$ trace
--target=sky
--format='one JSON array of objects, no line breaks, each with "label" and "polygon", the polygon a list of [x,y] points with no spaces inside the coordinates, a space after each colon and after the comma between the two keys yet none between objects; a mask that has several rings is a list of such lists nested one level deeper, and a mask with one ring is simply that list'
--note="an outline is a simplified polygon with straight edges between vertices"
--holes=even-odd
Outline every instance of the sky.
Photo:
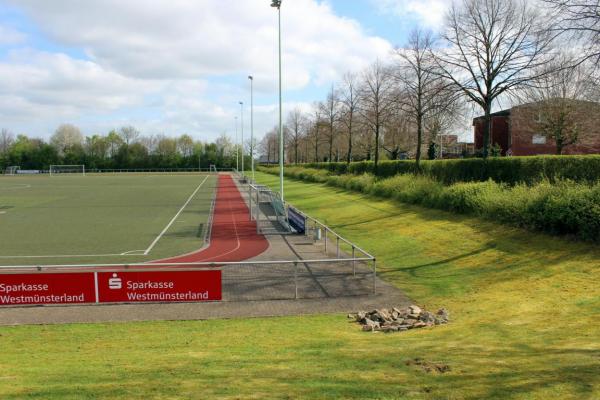
[{"label": "sky", "polygon": [[[0,0],[0,126],[16,134],[47,138],[63,123],[71,123],[79,127],[85,135],[102,134],[125,125],[133,125],[145,135],[177,136],[186,133],[199,140],[212,141],[224,132],[234,138],[236,129],[241,135],[242,107],[238,102],[243,101],[243,128],[247,139],[250,132],[250,74],[254,77],[254,132],[258,139],[277,123],[277,12],[270,6],[270,0],[50,0]],[[283,115],[295,107],[308,110],[314,101],[323,100],[330,89],[346,72],[359,71],[376,60],[388,58],[395,47],[404,45],[411,29],[418,25],[435,30],[439,28],[451,0],[283,0],[281,11],[283,48]]]}]

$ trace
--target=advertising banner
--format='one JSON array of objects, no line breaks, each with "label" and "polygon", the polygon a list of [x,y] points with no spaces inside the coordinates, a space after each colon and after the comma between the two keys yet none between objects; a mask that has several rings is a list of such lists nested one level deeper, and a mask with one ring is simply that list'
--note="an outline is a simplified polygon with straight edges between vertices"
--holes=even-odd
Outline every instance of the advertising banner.
[{"label": "advertising banner", "polygon": [[131,272],[108,273],[101,272],[97,273],[98,277],[99,303],[114,302],[187,302],[216,301],[221,300],[221,270],[211,271],[183,271]]},{"label": "advertising banner", "polygon": [[91,303],[95,302],[95,282],[93,273],[58,273],[56,274],[28,274],[0,275],[0,305],[11,305],[15,306],[22,305],[49,304],[76,304]]},{"label": "advertising banner", "polygon": [[16,274],[0,275],[0,306],[67,304],[106,303],[169,302],[189,302],[218,301],[222,299],[222,282],[220,269],[219,270],[191,271],[111,272]]},{"label": "advertising banner", "polygon": [[306,230],[306,224],[305,217],[292,207],[288,207],[288,219],[289,223],[295,231],[301,234],[304,234]]}]

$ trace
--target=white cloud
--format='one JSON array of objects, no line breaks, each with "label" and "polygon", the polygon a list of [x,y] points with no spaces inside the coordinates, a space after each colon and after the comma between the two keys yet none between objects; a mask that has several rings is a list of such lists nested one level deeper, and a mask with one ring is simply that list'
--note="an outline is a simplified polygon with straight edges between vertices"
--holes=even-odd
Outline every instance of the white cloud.
[{"label": "white cloud", "polygon": [[0,109],[0,115],[5,119],[38,117],[43,115],[71,117],[83,112],[105,112],[136,104],[143,98],[144,94],[159,87],[158,83],[150,81],[143,81],[125,77],[117,73],[104,69],[94,62],[71,59],[68,55],[42,52],[30,49],[12,51],[9,55],[8,60],[0,63],[0,76],[11,78],[0,80],[0,97],[9,107]]},{"label": "white cloud", "polygon": [[418,19],[426,26],[432,29],[438,29],[442,26],[445,15],[452,3],[452,0],[371,0],[381,12],[388,13],[392,13],[400,17],[414,16]]},{"label": "white cloud", "polygon": [[[247,74],[253,74],[256,94],[263,95],[263,108],[257,107],[255,118],[258,137],[272,126],[277,112],[275,106],[265,105],[264,97],[276,94],[277,14],[267,0],[249,0],[226,2],[219,0],[52,0],[7,0],[30,17],[38,30],[52,42],[64,47],[83,51],[89,59],[81,60],[65,54],[51,53],[42,49],[20,48],[0,62],[0,119],[13,130],[46,136],[61,122],[76,122],[88,135],[124,124],[136,125],[146,134],[177,134],[188,132],[204,139],[214,139],[222,130],[233,131],[237,100],[248,97]],[[316,0],[289,0],[282,7],[284,90],[291,97],[290,90],[327,86],[347,71],[361,69],[379,57],[386,57],[391,49],[390,43],[382,38],[368,35],[357,22],[337,16],[327,3]],[[13,35],[13,43],[26,38]]]},{"label": "white cloud", "polygon": [[0,25],[0,45],[13,45],[23,43],[26,39],[27,36],[23,33],[9,26],[4,25]]},{"label": "white cloud", "polygon": [[[242,74],[252,72],[257,78],[257,88],[272,86],[276,43],[276,13],[267,0],[249,0],[230,2],[219,0],[127,0],[86,0],[84,4],[79,0],[54,0],[50,2],[35,0],[14,0],[15,5],[23,6],[45,32],[59,42],[84,49],[90,57],[101,65],[132,77],[158,79],[191,79],[213,75]],[[314,0],[296,0],[285,2],[282,8],[284,55],[286,87],[290,89],[302,88],[314,81],[319,82],[328,81],[350,68],[361,67],[371,60],[389,51],[390,43],[380,38],[367,36],[356,22],[336,16],[328,5]]]}]

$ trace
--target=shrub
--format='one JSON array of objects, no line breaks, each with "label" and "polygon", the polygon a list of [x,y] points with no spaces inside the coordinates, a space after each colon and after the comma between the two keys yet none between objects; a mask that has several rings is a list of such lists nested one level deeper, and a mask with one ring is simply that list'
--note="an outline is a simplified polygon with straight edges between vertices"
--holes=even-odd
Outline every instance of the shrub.
[{"label": "shrub", "polygon": [[[338,175],[328,170],[293,167],[286,170],[286,176],[307,181],[324,183],[328,185],[409,203],[461,213],[478,215],[491,220],[560,235],[573,235],[581,239],[591,241],[600,241],[600,182],[590,185],[564,180],[553,182],[542,180],[535,185],[517,184],[513,186],[494,182],[490,179],[483,182],[462,182],[446,185],[426,175],[398,174],[388,178],[376,178],[373,174],[364,173],[360,175],[348,174]],[[269,168],[260,170],[277,175],[278,169]],[[366,163],[361,165],[369,167]]]},{"label": "shrub", "polygon": [[348,163],[310,163],[303,166],[313,169],[324,169],[335,174],[351,173],[355,175],[361,175],[366,173],[373,174],[380,178],[390,177],[399,174],[423,174],[431,177],[445,184],[450,184],[458,182],[484,182],[490,179],[498,183],[505,183],[511,185],[515,185],[520,183],[533,184],[546,180],[553,182],[564,180],[586,183],[594,183],[600,180],[600,155],[588,155],[586,156],[546,156],[524,157],[496,157],[485,159],[478,158],[445,160],[423,160],[419,170],[413,160],[385,161],[380,162],[376,172],[373,161],[365,161]]}]

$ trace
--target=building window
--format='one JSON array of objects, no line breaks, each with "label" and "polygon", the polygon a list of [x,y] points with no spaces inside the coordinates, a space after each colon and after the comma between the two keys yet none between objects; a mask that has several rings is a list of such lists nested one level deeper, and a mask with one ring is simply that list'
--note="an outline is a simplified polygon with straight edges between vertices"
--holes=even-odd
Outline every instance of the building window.
[{"label": "building window", "polygon": [[546,144],[546,136],[538,134],[534,134],[532,138],[532,144]]}]

